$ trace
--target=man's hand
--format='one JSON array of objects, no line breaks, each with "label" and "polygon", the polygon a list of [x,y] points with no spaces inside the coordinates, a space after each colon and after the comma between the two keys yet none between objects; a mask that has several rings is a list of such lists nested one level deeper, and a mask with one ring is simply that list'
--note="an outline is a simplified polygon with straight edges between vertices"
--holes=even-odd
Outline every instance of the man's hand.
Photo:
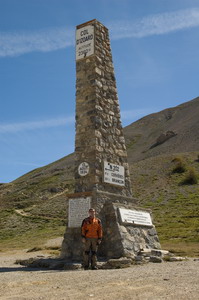
[{"label": "man's hand", "polygon": [[82,238],[82,243],[86,243],[86,239],[84,238]]},{"label": "man's hand", "polygon": [[98,239],[97,244],[100,245],[101,243],[101,239]]}]

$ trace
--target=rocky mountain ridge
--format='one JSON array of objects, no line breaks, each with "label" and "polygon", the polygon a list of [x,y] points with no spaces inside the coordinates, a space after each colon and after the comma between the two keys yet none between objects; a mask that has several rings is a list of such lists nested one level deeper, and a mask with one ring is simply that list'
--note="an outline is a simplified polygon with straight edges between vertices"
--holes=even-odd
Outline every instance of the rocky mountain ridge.
[{"label": "rocky mountain ridge", "polygon": [[124,128],[126,142],[128,149],[128,155],[130,163],[139,161],[151,157],[153,157],[164,154],[171,154],[176,153],[198,151],[199,149],[199,97],[198,97],[190,101],[175,107],[166,109],[156,113],[148,115]]}]

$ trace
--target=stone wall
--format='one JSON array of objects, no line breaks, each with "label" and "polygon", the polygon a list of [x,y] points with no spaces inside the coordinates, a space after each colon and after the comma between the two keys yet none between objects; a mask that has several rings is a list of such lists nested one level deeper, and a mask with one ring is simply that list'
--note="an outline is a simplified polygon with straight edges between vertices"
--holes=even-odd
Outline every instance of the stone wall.
[{"label": "stone wall", "polygon": [[[95,38],[95,53],[87,58],[80,59],[76,63],[76,132],[75,151],[76,157],[75,180],[76,178],[75,192],[91,191],[94,189],[103,190],[128,196],[131,196],[130,178],[127,160],[127,155],[124,136],[120,116],[120,111],[117,92],[109,38],[108,29],[95,20],[88,24],[94,26]],[[125,187],[119,187],[103,183],[103,163],[105,160],[114,164],[121,165],[125,168]],[[90,165],[90,173],[84,177],[79,176],[78,171],[79,164],[85,161]]]},{"label": "stone wall", "polygon": [[[101,256],[106,257],[106,253],[108,253],[110,249],[110,243],[112,243],[112,239],[106,234],[107,230],[107,224],[112,224],[112,230],[114,227],[114,234],[119,232],[118,221],[116,221],[115,210],[106,205],[106,203],[114,203],[122,205],[126,205],[128,202],[136,204],[136,199],[129,197],[115,194],[103,191],[97,191],[95,190],[91,192],[85,192],[70,194],[67,195],[67,203],[71,199],[76,199],[80,197],[82,198],[91,197],[91,207],[94,207],[96,210],[96,216],[102,220],[103,230],[105,237],[103,237],[103,244],[102,242],[103,251],[99,251]],[[71,261],[82,261],[83,246],[81,240],[81,230],[80,226],[75,228],[70,228],[69,229],[67,225],[62,246],[61,257],[62,257]],[[119,241],[114,240],[111,247],[117,249],[116,245]],[[119,257],[122,252],[122,247],[118,253]],[[117,238],[119,239],[120,235],[117,234]],[[67,209],[67,219],[69,218]],[[123,247],[122,243],[120,242],[120,246]],[[78,210],[77,212],[77,218],[78,216]],[[106,239],[108,238],[108,244]]]},{"label": "stone wall", "polygon": [[[124,204],[120,198],[117,203],[112,203],[113,198],[108,198],[109,201],[105,201],[103,207],[97,216],[101,219],[103,228],[103,237],[101,245],[99,247],[98,256],[106,260],[110,258],[133,257],[137,254],[144,249],[159,249],[161,248],[156,230],[154,225],[150,226],[139,226],[128,224],[122,224],[119,213],[118,208],[123,208],[136,210],[140,210],[147,211],[139,208],[131,203],[128,203],[128,199],[123,199]],[[83,246],[81,240],[81,227],[77,228],[67,228],[64,237],[64,241],[62,245],[62,252],[61,257],[62,257],[71,261],[82,261]]]},{"label": "stone wall", "polygon": [[101,212],[101,216],[102,222],[104,226],[104,234],[103,241],[99,250],[99,255],[109,258],[132,257],[144,249],[159,249],[161,248],[156,230],[154,225],[150,226],[139,226],[128,224],[123,224],[121,221],[118,208],[123,208],[135,210],[141,210],[146,211],[131,204],[127,204],[106,202]]}]

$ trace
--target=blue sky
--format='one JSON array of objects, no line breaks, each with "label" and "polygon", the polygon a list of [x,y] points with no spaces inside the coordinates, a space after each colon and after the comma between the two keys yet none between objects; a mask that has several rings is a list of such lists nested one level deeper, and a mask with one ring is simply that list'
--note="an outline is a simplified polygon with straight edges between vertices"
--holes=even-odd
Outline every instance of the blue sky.
[{"label": "blue sky", "polygon": [[199,0],[86,0],[82,1],[72,0],[0,0],[0,98],[1,104],[0,127],[0,182],[9,182],[31,170],[52,162],[74,151],[75,123],[75,26],[95,18],[109,28],[113,58],[116,76],[123,126],[127,125],[147,114],[171,107],[199,96],[198,87],[198,81],[199,59],[198,55],[199,43]]}]

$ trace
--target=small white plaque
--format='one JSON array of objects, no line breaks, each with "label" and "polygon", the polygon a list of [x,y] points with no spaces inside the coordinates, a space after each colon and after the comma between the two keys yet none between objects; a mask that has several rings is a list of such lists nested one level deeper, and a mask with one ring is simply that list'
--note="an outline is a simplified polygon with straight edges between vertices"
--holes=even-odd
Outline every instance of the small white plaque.
[{"label": "small white plaque", "polygon": [[104,182],[116,185],[123,186],[125,185],[125,181],[124,168],[123,166],[117,165],[104,161]]},{"label": "small white plaque", "polygon": [[153,226],[151,218],[150,213],[142,211],[132,210],[127,209],[119,208],[119,210],[122,222],[125,223],[139,225],[149,226]]},{"label": "small white plaque", "polygon": [[94,26],[90,25],[86,26],[76,30],[76,60],[84,58],[94,54]]},{"label": "small white plaque", "polygon": [[82,222],[84,218],[88,217],[88,211],[90,207],[91,199],[91,197],[82,198],[78,197],[80,198],[75,198],[69,199],[68,218],[68,227],[70,228],[81,227]]},{"label": "small white plaque", "polygon": [[87,162],[83,162],[79,165],[78,170],[78,174],[81,176],[86,176],[89,172],[89,164]]}]

